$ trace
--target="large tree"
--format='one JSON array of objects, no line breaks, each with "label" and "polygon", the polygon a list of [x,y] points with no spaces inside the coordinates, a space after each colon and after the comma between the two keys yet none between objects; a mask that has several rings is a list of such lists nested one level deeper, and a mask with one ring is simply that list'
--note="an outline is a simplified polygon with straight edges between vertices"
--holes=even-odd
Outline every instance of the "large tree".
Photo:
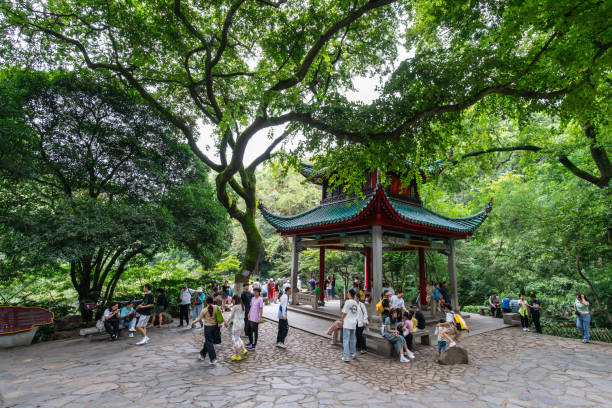
[{"label": "large tree", "polygon": [[121,276],[130,263],[141,257],[149,258],[158,251],[173,245],[185,248],[206,267],[213,266],[225,240],[226,223],[224,211],[214,198],[213,188],[208,180],[208,170],[196,159],[171,126],[134,93],[126,93],[118,81],[88,76],[76,73],[55,72],[47,73],[12,70],[1,73],[0,94],[6,103],[0,109],[2,124],[0,160],[0,255],[4,278],[19,277],[19,272],[55,264],[68,264],[70,277],[80,302],[110,299]]},{"label": "large tree", "polygon": [[[256,209],[254,169],[298,127],[308,136],[302,152],[315,153],[340,179],[352,181],[358,189],[364,169],[401,170],[406,157],[421,163],[440,156],[459,134],[455,132],[464,110],[476,105],[490,106],[495,113],[511,109],[569,109],[595,97],[610,64],[610,3],[599,1],[483,1],[331,0],[317,1],[221,0],[206,4],[194,1],[128,1],[122,2],[77,0],[21,1],[1,0],[0,7],[8,56],[21,61],[79,65],[117,75],[184,133],[196,155],[216,172],[217,196],[232,218],[239,221],[248,241],[242,269],[235,282],[243,281],[257,267],[262,241],[254,221]],[[392,72],[379,97],[370,104],[355,103],[345,97],[354,75],[380,75]],[[255,133],[288,123],[287,131],[271,136],[264,153],[253,162],[244,164],[244,154]],[[214,135],[212,155],[198,148],[196,123],[207,124]],[[393,70],[399,38],[404,33],[410,56]]]}]

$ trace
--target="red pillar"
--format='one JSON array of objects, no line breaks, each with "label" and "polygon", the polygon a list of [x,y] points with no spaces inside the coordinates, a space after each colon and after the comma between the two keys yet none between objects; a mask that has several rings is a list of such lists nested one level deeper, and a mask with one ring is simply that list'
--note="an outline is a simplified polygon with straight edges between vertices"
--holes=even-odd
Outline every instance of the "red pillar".
[{"label": "red pillar", "polygon": [[419,296],[421,305],[427,305],[426,282],[424,251],[423,247],[418,249],[419,267]]},{"label": "red pillar", "polygon": [[324,299],[324,293],[325,289],[324,284],[325,262],[325,247],[321,246],[320,248],[319,267],[319,280],[320,296],[320,300],[323,301]]},{"label": "red pillar", "polygon": [[371,292],[372,280],[372,260],[371,258],[372,254],[372,250],[370,247],[366,247],[365,250],[365,291],[370,292]]}]

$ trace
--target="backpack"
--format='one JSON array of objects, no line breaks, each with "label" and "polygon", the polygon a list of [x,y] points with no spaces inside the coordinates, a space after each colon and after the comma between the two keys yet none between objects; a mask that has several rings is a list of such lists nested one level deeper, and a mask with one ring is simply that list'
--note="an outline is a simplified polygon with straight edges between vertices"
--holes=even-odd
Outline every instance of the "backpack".
[{"label": "backpack", "polygon": [[457,313],[453,313],[453,315],[455,323],[457,330],[463,331],[465,330],[469,330],[469,329],[464,319]]},{"label": "backpack", "polygon": [[377,313],[382,315],[382,314],[384,310],[382,303],[382,300],[380,300],[376,305],[376,309]]}]

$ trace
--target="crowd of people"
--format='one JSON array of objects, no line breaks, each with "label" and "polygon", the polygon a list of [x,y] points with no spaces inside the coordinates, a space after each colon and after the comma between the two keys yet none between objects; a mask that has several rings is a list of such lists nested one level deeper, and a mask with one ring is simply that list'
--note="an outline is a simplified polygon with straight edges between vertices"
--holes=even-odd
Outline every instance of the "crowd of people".
[{"label": "crowd of people", "polygon": [[535,294],[530,294],[530,300],[526,300],[524,294],[520,294],[517,300],[512,296],[507,296],[501,299],[496,291],[489,296],[488,302],[492,318],[502,318],[503,313],[518,313],[520,317],[522,329],[526,332],[530,331],[530,322],[533,323],[537,333],[542,333],[542,330],[540,322],[540,303]]}]

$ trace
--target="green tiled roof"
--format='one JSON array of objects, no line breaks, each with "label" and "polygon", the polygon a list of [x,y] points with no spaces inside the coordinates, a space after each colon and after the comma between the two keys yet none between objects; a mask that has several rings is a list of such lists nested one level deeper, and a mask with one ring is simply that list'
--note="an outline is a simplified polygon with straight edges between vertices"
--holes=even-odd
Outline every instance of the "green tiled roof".
[{"label": "green tiled roof", "polygon": [[[363,199],[346,201],[318,206],[306,212],[289,217],[273,214],[260,204],[260,208],[265,219],[279,231],[287,231],[336,223],[349,220],[357,216],[370,202],[381,188],[381,187]],[[469,217],[459,218],[452,218],[441,215],[415,204],[392,198],[387,195],[382,191],[393,210],[404,220],[411,223],[426,226],[440,228],[450,231],[462,233],[471,233],[482,224],[488,215],[486,211],[482,211]]]}]

